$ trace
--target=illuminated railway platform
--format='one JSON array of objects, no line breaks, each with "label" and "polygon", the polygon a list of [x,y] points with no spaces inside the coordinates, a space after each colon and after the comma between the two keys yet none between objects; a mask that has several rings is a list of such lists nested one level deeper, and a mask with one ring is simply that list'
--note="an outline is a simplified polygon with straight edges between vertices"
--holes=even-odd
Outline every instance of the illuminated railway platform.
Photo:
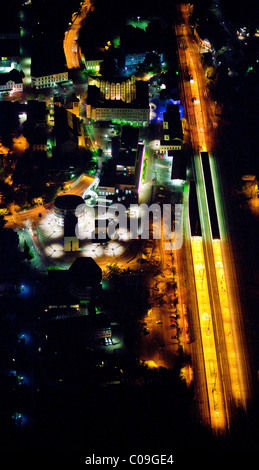
[{"label": "illuminated railway platform", "polygon": [[[239,288],[238,268],[232,246],[227,217],[227,207],[224,197],[224,189],[217,160],[209,154],[213,147],[213,130],[217,125],[213,105],[207,97],[198,47],[193,38],[192,30],[189,22],[188,5],[178,4],[179,23],[176,27],[179,61],[182,74],[182,94],[186,107],[189,129],[189,137],[194,153],[193,161],[194,183],[196,187],[199,213],[197,218],[189,206],[189,220],[192,226],[191,235],[191,247],[196,289],[197,313],[199,317],[202,354],[193,354],[197,364],[197,375],[200,381],[197,387],[203,387],[203,375],[198,372],[202,363],[205,370],[208,399],[202,408],[202,414],[209,405],[212,428],[230,429],[235,417],[235,408],[246,410],[248,401],[253,395],[248,348],[246,343],[243,310]],[[213,387],[212,375],[216,380],[217,388]]]},{"label": "illuminated railway platform", "polygon": [[222,257],[221,247],[221,243],[219,239],[214,239],[212,243],[213,243],[213,249],[215,264],[218,286],[221,308],[227,352],[229,367],[232,390],[232,392],[236,405],[239,405],[241,401],[241,395],[240,388],[237,365],[234,342],[229,308],[228,295],[226,286],[225,275]]},{"label": "illuminated railway platform", "polygon": [[213,326],[207,280],[202,242],[202,237],[195,236],[191,238],[191,242],[197,298],[199,315],[200,327],[202,341],[204,362],[207,386],[208,399],[209,403],[211,424],[212,428],[219,431],[225,429],[226,423],[224,405],[222,392],[219,374]]}]

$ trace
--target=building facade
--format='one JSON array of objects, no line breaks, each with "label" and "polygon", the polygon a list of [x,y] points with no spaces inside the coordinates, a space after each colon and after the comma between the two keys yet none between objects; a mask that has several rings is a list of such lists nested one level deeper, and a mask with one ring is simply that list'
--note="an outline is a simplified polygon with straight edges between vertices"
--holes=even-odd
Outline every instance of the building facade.
[{"label": "building facade", "polygon": [[23,90],[23,76],[20,71],[16,69],[12,69],[10,72],[6,73],[0,73],[0,92],[22,92]]},{"label": "building facade", "polygon": [[92,77],[89,78],[87,105],[87,118],[96,121],[110,121],[114,120],[124,124],[128,123],[136,126],[143,127],[148,126],[149,122],[149,116],[148,87],[146,83],[140,81],[136,81],[135,76],[133,76],[127,80],[123,79],[115,81],[110,81]]},{"label": "building facade", "polygon": [[85,216],[85,204],[84,199],[79,196],[75,195],[63,195],[59,196],[55,199],[54,206],[54,218],[56,223],[61,226],[64,226],[65,218],[67,215],[73,216],[77,216],[78,222],[82,221]]},{"label": "building facade", "polygon": [[94,60],[85,60],[85,69],[90,72],[92,71],[95,72],[99,72],[100,68],[100,65],[103,61],[103,59],[96,59]]},{"label": "building facade", "polygon": [[32,86],[33,86],[38,89],[45,88],[51,88],[56,86],[61,83],[69,81],[69,75],[68,71],[66,72],[65,72],[54,74],[37,77],[32,77]]},{"label": "building facade", "polygon": [[133,75],[126,80],[124,79],[113,81],[101,79],[93,77],[89,77],[88,81],[88,85],[92,86],[96,86],[100,91],[100,100],[116,100],[121,101],[126,103],[130,103],[136,99],[136,79],[134,75]]},{"label": "building facade", "polygon": [[8,80],[5,84],[1,84],[0,87],[0,92],[10,91],[17,92],[22,92],[23,90],[23,83],[16,83],[12,80]]},{"label": "building facade", "polygon": [[88,109],[88,117],[96,121],[111,121],[113,120],[121,122],[130,123],[139,126],[144,127],[148,126],[149,120],[149,109],[128,108],[120,107],[91,107],[91,110]]}]

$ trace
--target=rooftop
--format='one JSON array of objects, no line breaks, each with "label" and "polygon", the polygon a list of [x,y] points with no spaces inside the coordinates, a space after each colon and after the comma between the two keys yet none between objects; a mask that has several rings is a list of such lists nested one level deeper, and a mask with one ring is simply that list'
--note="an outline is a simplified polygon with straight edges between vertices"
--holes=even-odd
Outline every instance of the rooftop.
[{"label": "rooftop", "polygon": [[13,69],[8,73],[0,73],[0,85],[4,85],[5,84],[10,80],[16,83],[22,83],[22,79],[21,75],[19,71],[15,69]]},{"label": "rooftop", "polygon": [[115,172],[109,169],[103,173],[100,177],[100,180],[99,187],[115,187],[120,184],[124,184],[132,186],[135,186],[135,182],[136,178],[134,174],[126,175],[124,175],[121,171],[121,174],[116,174]]},{"label": "rooftop", "polygon": [[49,305],[56,305],[54,306],[63,305],[74,305],[78,303],[78,299],[71,295],[68,288],[68,279],[67,270],[48,270],[48,294],[49,300],[48,298]]},{"label": "rooftop", "polygon": [[126,166],[135,166],[136,156],[136,151],[132,150],[121,149],[116,159],[115,158],[116,165],[121,165],[119,164]]},{"label": "rooftop", "polygon": [[80,288],[84,288],[88,286],[93,286],[101,282],[102,276],[102,270],[94,260],[90,257],[78,257],[71,266],[68,271],[70,280],[75,285]]},{"label": "rooftop", "polygon": [[82,197],[75,195],[61,195],[63,196],[58,196],[55,200],[55,207],[59,209],[66,210],[75,210],[80,204],[84,204],[84,200]]}]

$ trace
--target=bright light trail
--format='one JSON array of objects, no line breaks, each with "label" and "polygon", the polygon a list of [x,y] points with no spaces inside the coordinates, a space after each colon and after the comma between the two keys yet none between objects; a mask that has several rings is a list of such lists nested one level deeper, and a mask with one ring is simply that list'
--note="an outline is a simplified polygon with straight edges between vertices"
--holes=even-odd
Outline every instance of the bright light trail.
[{"label": "bright light trail", "polygon": [[77,14],[73,15],[72,22],[69,28],[65,33],[63,44],[64,51],[67,65],[68,69],[76,68],[80,68],[81,58],[81,49],[77,42],[79,34],[80,29],[83,21],[91,7],[91,3],[90,0],[84,0],[81,5],[80,10]]},{"label": "bright light trail", "polygon": [[192,97],[194,112],[196,122],[197,132],[198,145],[200,151],[207,151],[206,136],[205,129],[202,112],[201,106],[200,93],[195,68],[193,64],[191,53],[188,48],[186,51],[186,60],[188,67],[189,76],[193,78],[190,79],[190,84]]}]

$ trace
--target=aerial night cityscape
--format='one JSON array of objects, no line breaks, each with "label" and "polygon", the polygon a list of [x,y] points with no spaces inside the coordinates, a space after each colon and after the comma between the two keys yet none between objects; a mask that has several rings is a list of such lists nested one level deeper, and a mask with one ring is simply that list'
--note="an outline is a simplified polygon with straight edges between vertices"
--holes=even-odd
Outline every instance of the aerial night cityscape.
[{"label": "aerial night cityscape", "polygon": [[7,458],[8,465],[24,465],[33,469],[53,463],[75,469],[91,465],[126,468],[142,465],[188,466],[225,463],[248,465],[259,450],[259,309],[259,192],[258,188],[259,166],[257,134],[259,127],[259,10],[254,0],[194,0],[190,2],[171,0],[68,0],[10,0],[0,5],[0,288],[1,455]]}]

